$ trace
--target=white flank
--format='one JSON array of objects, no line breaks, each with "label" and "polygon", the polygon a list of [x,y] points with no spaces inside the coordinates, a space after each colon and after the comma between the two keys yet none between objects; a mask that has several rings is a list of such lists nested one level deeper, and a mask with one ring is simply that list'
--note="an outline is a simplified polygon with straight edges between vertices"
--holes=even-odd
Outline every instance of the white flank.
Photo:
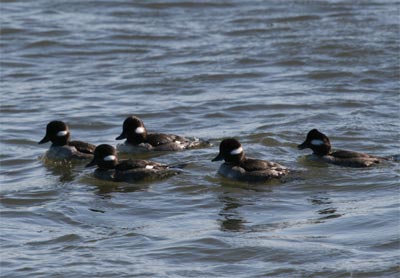
[{"label": "white flank", "polygon": [[107,161],[115,161],[116,160],[116,156],[114,155],[109,155],[103,158],[105,159],[102,160]]},{"label": "white flank", "polygon": [[67,135],[68,133],[68,131],[66,130],[62,131],[59,131],[57,134],[58,137],[62,137]]},{"label": "white flank", "polygon": [[143,134],[145,132],[145,128],[143,127],[139,127],[135,129],[135,133],[138,134]]},{"label": "white flank", "polygon": [[152,165],[147,165],[146,164],[145,169],[152,169],[155,167]]},{"label": "white flank", "polygon": [[238,147],[240,148],[235,149],[230,152],[231,155],[237,155],[242,153],[243,152],[243,148],[242,147]]},{"label": "white flank", "polygon": [[177,144],[181,144],[181,142],[176,140],[175,143]]},{"label": "white flank", "polygon": [[318,139],[315,139],[311,141],[311,144],[317,146],[323,145],[325,143],[323,141]]}]

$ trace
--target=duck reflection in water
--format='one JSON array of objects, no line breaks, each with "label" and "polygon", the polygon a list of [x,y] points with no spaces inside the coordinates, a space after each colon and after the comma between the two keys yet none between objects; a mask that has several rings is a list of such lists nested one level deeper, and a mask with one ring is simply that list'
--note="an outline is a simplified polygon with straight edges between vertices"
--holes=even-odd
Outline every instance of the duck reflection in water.
[{"label": "duck reflection in water", "polygon": [[241,232],[246,230],[245,224],[247,223],[239,214],[237,210],[239,208],[242,206],[237,198],[235,198],[228,196],[224,195],[219,198],[223,205],[223,206],[219,214],[222,218],[217,221],[220,223],[220,227],[221,231]]},{"label": "duck reflection in water", "polygon": [[80,170],[78,169],[74,169],[74,164],[69,161],[56,162],[52,161],[45,161],[44,164],[49,176],[55,177],[59,177],[59,181],[62,183],[66,183],[71,182],[77,177]]},{"label": "duck reflection in water", "polygon": [[341,214],[337,213],[337,208],[332,206],[332,202],[329,197],[320,196],[316,196],[309,199],[312,205],[315,205],[319,207],[319,208],[316,212],[320,215],[322,216],[315,220],[316,223],[324,223],[326,220],[340,217],[344,214]]}]

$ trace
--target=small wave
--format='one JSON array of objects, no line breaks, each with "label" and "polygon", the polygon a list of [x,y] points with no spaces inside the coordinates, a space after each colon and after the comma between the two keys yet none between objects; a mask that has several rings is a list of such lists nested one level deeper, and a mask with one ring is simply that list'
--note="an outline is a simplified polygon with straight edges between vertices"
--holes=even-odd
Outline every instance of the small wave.
[{"label": "small wave", "polygon": [[30,68],[35,66],[35,65],[31,63],[19,62],[5,61],[3,62],[2,63],[2,67],[20,68]]},{"label": "small wave", "polygon": [[48,30],[46,31],[42,31],[34,34],[38,36],[49,37],[54,37],[65,36],[69,34],[70,34],[70,32],[63,30]]},{"label": "small wave", "polygon": [[[55,197],[54,194],[47,196],[34,197],[31,193],[32,196],[28,198],[29,197],[18,196],[18,198],[3,197],[0,199],[0,203],[5,207],[11,208],[12,207],[31,207],[35,206],[44,205],[56,199],[51,197]],[[13,215],[12,212],[9,216],[10,217],[15,217],[13,216],[21,217],[21,215]],[[17,214],[20,212],[16,213]]]},{"label": "small wave", "polygon": [[296,59],[292,59],[290,60],[282,60],[276,63],[276,65],[283,66],[304,66],[307,64],[304,61]]},{"label": "small wave", "polygon": [[317,80],[326,79],[344,78],[348,78],[356,76],[351,72],[341,71],[342,72],[336,71],[314,71],[308,74],[308,76],[309,78]]},{"label": "small wave", "polygon": [[266,28],[254,28],[252,29],[244,29],[229,31],[225,33],[225,35],[230,36],[248,36],[260,34],[272,32],[273,30]]},{"label": "small wave", "polygon": [[305,21],[320,20],[321,18],[320,16],[310,15],[303,15],[301,16],[285,17],[277,18],[273,21],[280,22],[292,22]]},{"label": "small wave", "polygon": [[143,6],[144,7],[152,9],[159,9],[178,8],[190,8],[194,9],[203,8],[227,8],[232,7],[235,5],[233,3],[217,2],[219,1],[214,2],[213,1],[209,2],[178,2],[156,3],[148,3],[142,4]]},{"label": "small wave", "polygon": [[32,246],[43,246],[41,245],[47,246],[53,244],[64,244],[68,242],[80,242],[82,241],[82,237],[81,237],[76,234],[65,234],[67,235],[60,236],[50,240],[34,241],[27,242],[26,244]]},{"label": "small wave", "polygon": [[3,35],[11,35],[23,32],[25,31],[23,29],[15,28],[0,28],[0,33],[1,37]]},{"label": "small wave", "polygon": [[243,65],[251,65],[265,63],[266,61],[266,60],[258,58],[257,59],[251,58],[241,58],[237,60],[237,63]]},{"label": "small wave", "polygon": [[382,80],[381,79],[371,78],[366,78],[362,79],[359,81],[360,83],[369,84],[381,84],[382,82]]},{"label": "small wave", "polygon": [[143,40],[162,41],[167,41],[180,39],[179,38],[175,36],[161,35],[157,35],[143,34],[141,35],[114,35],[110,37],[110,39],[115,40],[129,41],[134,40]]},{"label": "small wave", "polygon": [[8,74],[3,77],[8,78],[17,78],[15,79],[22,78],[29,78],[36,77],[37,75],[33,73],[11,73],[13,74]]},{"label": "small wave", "polygon": [[263,77],[265,73],[250,72],[246,72],[244,73],[224,73],[204,74],[194,75],[189,77],[181,78],[174,78],[172,79],[176,82],[183,82],[194,81],[199,82],[208,81],[215,82],[233,79],[243,79],[256,78]]},{"label": "small wave", "polygon": [[49,47],[62,45],[59,43],[54,41],[48,40],[40,40],[35,42],[34,42],[27,45],[26,46],[25,48],[27,49],[34,48],[44,48]]},{"label": "small wave", "polygon": [[190,65],[196,66],[203,65],[212,64],[216,63],[216,61],[209,59],[204,60],[202,59],[192,59],[188,60],[174,63],[171,63],[171,65],[185,65],[192,66]]}]

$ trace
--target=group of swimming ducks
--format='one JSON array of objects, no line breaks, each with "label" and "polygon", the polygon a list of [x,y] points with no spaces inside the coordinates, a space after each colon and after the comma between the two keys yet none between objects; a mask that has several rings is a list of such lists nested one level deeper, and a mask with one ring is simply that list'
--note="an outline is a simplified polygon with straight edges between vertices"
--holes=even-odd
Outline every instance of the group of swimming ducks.
[{"label": "group of swimming ducks", "polygon": [[[161,179],[181,173],[182,165],[169,165],[147,160],[131,159],[119,160],[117,152],[128,153],[136,153],[146,151],[176,151],[199,148],[212,145],[208,142],[198,139],[191,139],[171,134],[155,133],[148,133],[142,120],[135,116],[130,116],[124,120],[122,132],[115,140],[127,139],[124,143],[118,145],[116,150],[112,145],[104,144],[96,146],[86,142],[70,140],[71,135],[68,125],[61,121],[52,121],[47,125],[45,137],[38,144],[42,144],[51,141],[52,145],[46,154],[47,158],[54,160],[67,160],[84,159],[91,160],[85,167],[98,166],[94,173],[96,178],[114,181],[134,182],[149,179]],[[228,138],[221,141],[218,154],[212,161],[224,161],[217,172],[224,177],[241,181],[256,182],[261,182],[280,178],[289,174],[289,169],[277,163],[264,160],[250,158],[246,157],[243,147],[239,141],[233,138]],[[350,151],[340,150],[332,152],[329,138],[315,128],[308,132],[304,142],[297,147],[301,150],[309,148],[313,151],[312,158],[336,165],[352,167],[369,167],[380,163],[389,158],[371,156],[367,154]]]}]

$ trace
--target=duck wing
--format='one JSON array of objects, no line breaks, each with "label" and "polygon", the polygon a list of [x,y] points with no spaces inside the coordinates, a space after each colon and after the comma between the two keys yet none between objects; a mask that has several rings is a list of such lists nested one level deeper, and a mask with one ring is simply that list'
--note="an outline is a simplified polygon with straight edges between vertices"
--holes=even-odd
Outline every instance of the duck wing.
[{"label": "duck wing", "polygon": [[145,160],[136,160],[130,159],[128,160],[124,160],[119,162],[119,164],[114,168],[118,171],[126,171],[136,169],[165,169],[169,167],[167,165],[151,161]]},{"label": "duck wing", "polygon": [[342,150],[338,150],[332,153],[331,154],[331,155],[337,158],[345,159],[356,158],[372,158],[370,155],[362,153],[355,152],[353,151]]},{"label": "duck wing", "polygon": [[353,167],[369,167],[380,163],[385,159],[365,154],[366,153],[361,153],[350,151],[343,150],[339,150],[334,152],[329,155],[324,156],[323,158],[326,162],[342,166]]},{"label": "duck wing", "polygon": [[175,135],[170,134],[156,133],[149,133],[147,136],[147,143],[149,143],[153,146],[157,146],[170,143],[178,142],[182,143],[186,141],[187,141],[187,139],[183,137]]},{"label": "duck wing", "polygon": [[79,152],[87,154],[93,154],[96,147],[95,145],[86,142],[80,141],[76,141],[76,140],[74,141],[70,141],[68,144],[68,145],[76,148]]},{"label": "duck wing", "polygon": [[263,160],[255,159],[248,158],[241,163],[240,167],[241,167],[247,171],[251,172],[253,171],[272,170],[283,170],[287,169],[287,168],[277,163]]}]

